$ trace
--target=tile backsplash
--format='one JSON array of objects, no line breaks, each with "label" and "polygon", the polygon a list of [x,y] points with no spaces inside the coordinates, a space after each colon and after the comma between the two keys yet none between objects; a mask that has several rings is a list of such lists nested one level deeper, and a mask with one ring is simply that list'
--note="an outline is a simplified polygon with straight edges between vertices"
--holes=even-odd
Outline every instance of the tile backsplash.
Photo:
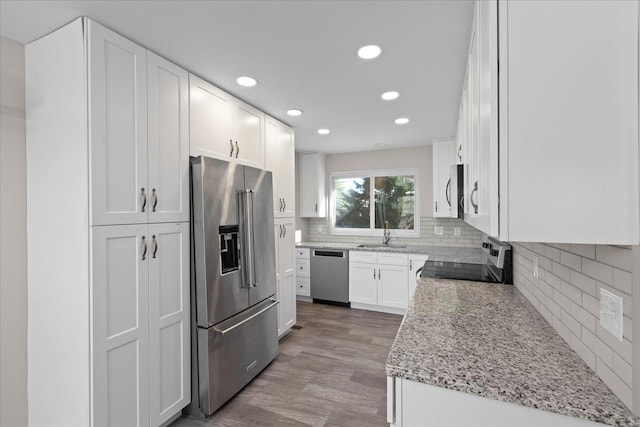
[{"label": "tile backsplash", "polygon": [[[514,284],[527,298],[570,346],[619,398],[631,409],[632,403],[632,249],[628,247],[597,245],[524,243],[511,243],[514,251]],[[623,298],[623,337],[622,342],[599,325],[600,292],[602,288]],[[538,279],[533,276],[533,258],[538,256],[539,270]]]},{"label": "tile backsplash", "polygon": [[[460,219],[447,218],[420,217],[420,238],[395,237],[392,230],[390,244],[461,247],[479,247],[482,240],[483,233],[472,227]],[[328,229],[328,222],[326,218],[310,218],[308,222],[308,240],[312,242],[336,242],[374,244],[382,242],[382,230],[379,236],[352,236],[329,234]],[[442,227],[442,235],[435,234],[436,227]],[[457,227],[459,235],[454,235]]]}]

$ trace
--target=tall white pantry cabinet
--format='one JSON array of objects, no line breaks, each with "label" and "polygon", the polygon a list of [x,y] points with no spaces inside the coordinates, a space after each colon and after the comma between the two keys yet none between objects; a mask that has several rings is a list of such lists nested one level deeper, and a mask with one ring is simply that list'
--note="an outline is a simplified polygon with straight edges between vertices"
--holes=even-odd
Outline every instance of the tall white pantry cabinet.
[{"label": "tall white pantry cabinet", "polygon": [[100,426],[158,426],[172,419],[190,400],[189,291],[188,72],[86,18],[81,18],[26,46],[28,257],[28,389],[30,425]]}]

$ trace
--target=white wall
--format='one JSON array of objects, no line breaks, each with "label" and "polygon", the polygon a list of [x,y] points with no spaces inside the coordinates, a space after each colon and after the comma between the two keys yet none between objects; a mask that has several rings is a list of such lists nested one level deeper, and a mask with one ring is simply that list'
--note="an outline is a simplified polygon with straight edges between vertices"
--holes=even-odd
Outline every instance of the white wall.
[{"label": "white wall", "polygon": [[26,215],[26,153],[25,104],[25,71],[24,46],[0,35],[0,229],[0,426],[20,426],[27,425],[28,414],[27,409],[27,280]]}]

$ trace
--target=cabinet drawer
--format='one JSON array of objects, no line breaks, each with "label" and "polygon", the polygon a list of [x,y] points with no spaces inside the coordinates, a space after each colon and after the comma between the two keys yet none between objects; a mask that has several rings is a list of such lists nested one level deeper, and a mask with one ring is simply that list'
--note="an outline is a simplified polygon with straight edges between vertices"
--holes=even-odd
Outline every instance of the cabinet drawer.
[{"label": "cabinet drawer", "polygon": [[352,262],[377,263],[377,252],[359,251],[349,251],[349,261]]},{"label": "cabinet drawer", "polygon": [[296,262],[296,276],[299,277],[304,277],[309,278],[310,276],[310,262],[309,260],[305,260],[297,259]]},{"label": "cabinet drawer", "polygon": [[296,295],[305,296],[310,297],[310,279],[306,277],[298,277],[296,280]]},{"label": "cabinet drawer", "polygon": [[407,266],[408,258],[407,254],[395,253],[377,253],[377,261],[379,264],[392,265]]},{"label": "cabinet drawer", "polygon": [[296,258],[299,259],[309,259],[310,257],[310,249],[308,248],[297,248],[296,251]]}]

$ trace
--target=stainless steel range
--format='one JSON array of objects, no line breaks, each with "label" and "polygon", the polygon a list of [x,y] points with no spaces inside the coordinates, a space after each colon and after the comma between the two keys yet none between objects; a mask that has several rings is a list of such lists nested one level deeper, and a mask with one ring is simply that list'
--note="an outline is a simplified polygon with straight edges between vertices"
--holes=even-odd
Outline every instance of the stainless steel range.
[{"label": "stainless steel range", "polygon": [[486,259],[484,263],[470,263],[455,261],[427,260],[421,270],[421,277],[443,278],[509,284],[513,284],[512,249],[511,245],[500,241],[490,237],[486,237],[482,243],[482,249],[485,253]]}]

